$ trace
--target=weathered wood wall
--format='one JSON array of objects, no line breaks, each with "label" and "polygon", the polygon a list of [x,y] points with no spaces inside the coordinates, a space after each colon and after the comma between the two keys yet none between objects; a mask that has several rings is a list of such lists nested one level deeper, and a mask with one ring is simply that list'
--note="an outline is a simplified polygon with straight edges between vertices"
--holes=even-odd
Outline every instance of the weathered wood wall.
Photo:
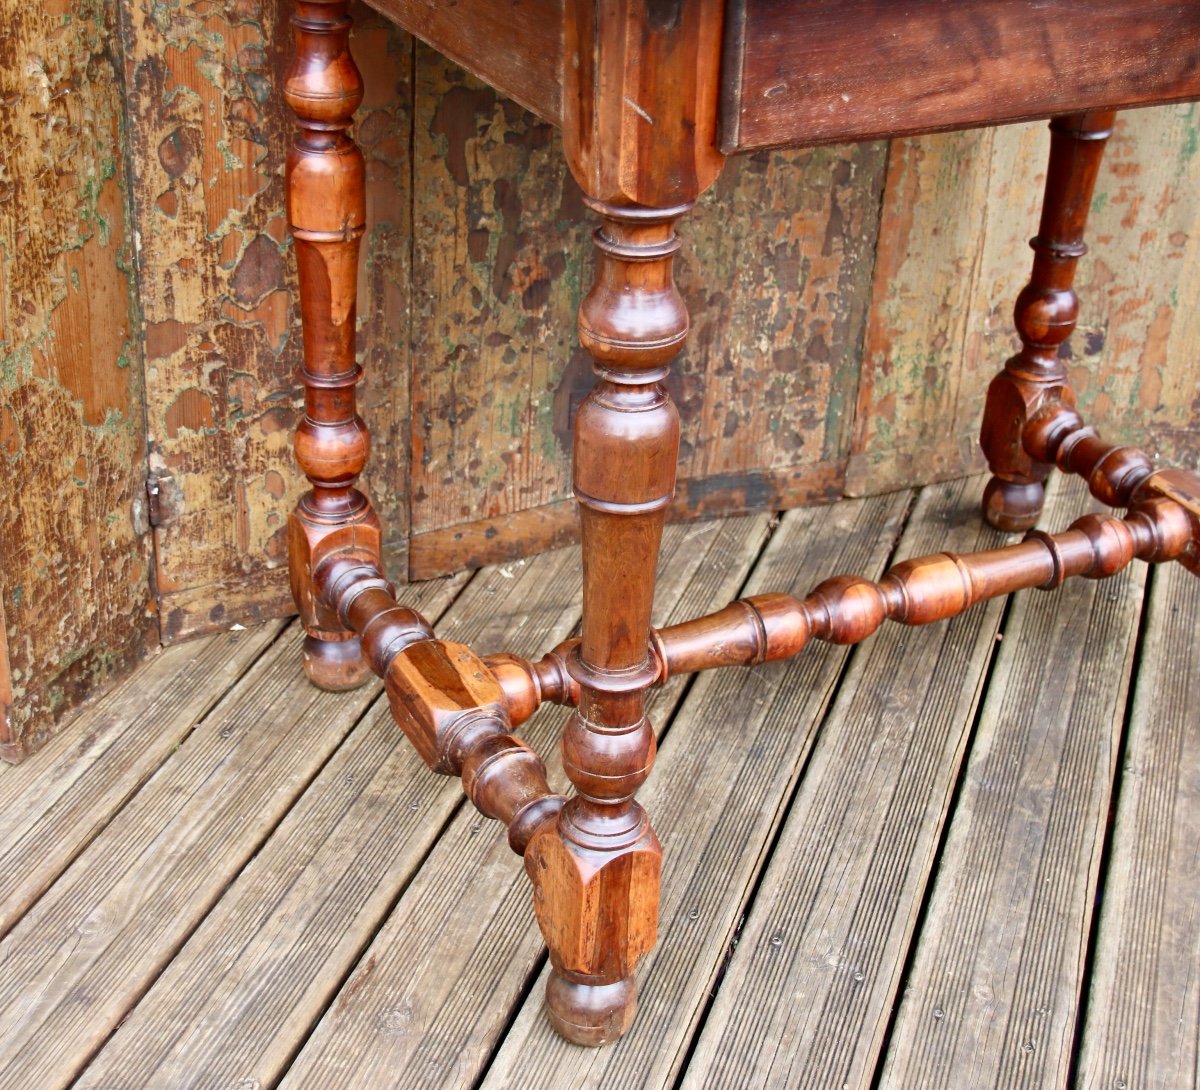
[{"label": "weathered wood wall", "polygon": [[[591,275],[591,222],[577,187],[565,170],[558,132],[474,81],[429,49],[418,48],[415,61],[413,341],[410,570],[418,577],[529,551],[573,537],[575,513],[570,497],[570,434],[574,411],[594,382],[590,359],[576,344],[575,311]],[[690,346],[671,379],[684,427],[677,515],[760,508],[840,496],[879,212],[886,146],[865,146],[763,154],[734,161],[689,221],[679,279],[694,320]]]},{"label": "weathered wood wall", "polygon": [[[154,514],[156,586],[164,642],[211,627],[287,612],[285,520],[304,483],[292,462],[290,442],[302,398],[295,376],[300,360],[300,337],[284,209],[283,166],[293,127],[276,89],[290,57],[289,7],[270,0],[242,0],[224,5],[184,0],[166,16],[153,0],[127,0],[123,9],[130,156],[136,165],[131,197],[140,238],[141,299],[147,375],[146,411],[150,469],[158,500]],[[370,220],[360,306],[361,348],[369,375],[362,403],[377,446],[366,482],[396,541],[406,537],[406,500],[410,173],[411,41],[362,8],[354,46],[369,89],[356,132],[367,156]]]},{"label": "weathered wood wall", "polygon": [[[289,437],[300,406],[295,280],[283,215],[282,165],[292,126],[275,92],[290,49],[283,0],[180,0],[168,9],[148,0],[58,0],[13,19],[6,41],[4,143],[8,168],[0,180],[4,291],[0,304],[0,441],[10,478],[26,484],[0,497],[0,700],[15,707],[8,743],[141,651],[156,610],[162,641],[287,611],[283,525],[303,483],[292,462]],[[1027,274],[1048,139],[1043,125],[738,158],[688,221],[680,277],[695,331],[671,382],[685,422],[677,516],[777,507],[960,475],[980,467],[974,440],[986,382],[1013,347],[1010,306]],[[368,161],[368,229],[359,304],[364,412],[376,440],[366,482],[387,525],[393,574],[421,576],[533,551],[573,537],[568,443],[572,417],[592,378],[575,340],[574,309],[590,275],[590,226],[553,130],[359,6],[353,45],[369,91],[355,131]],[[1137,440],[1146,430],[1166,456],[1195,465],[1200,451],[1200,261],[1200,117],[1192,106],[1134,112],[1121,122],[1100,184],[1072,368],[1086,408],[1105,416],[1105,432]]]},{"label": "weathered wood wall", "polygon": [[[984,467],[975,442],[982,401],[991,374],[1018,345],[1010,321],[1013,301],[1028,276],[1031,257],[1026,241],[1036,230],[1048,143],[1046,126],[1042,123],[894,141],[890,153],[868,328],[846,487],[852,495],[951,477]],[[1085,413],[1110,437],[1147,444],[1168,460],[1195,466],[1200,455],[1200,115],[1196,104],[1129,112],[1119,117],[1097,187],[1088,234],[1092,252],[1080,265],[1081,311],[1078,330],[1068,346],[1072,380]]]},{"label": "weathered wood wall", "polygon": [[0,278],[0,524],[0,756],[13,757],[42,738],[62,711],[137,659],[155,638],[144,508],[145,461],[141,348],[136,335],[133,262],[126,212],[126,175],[121,137],[122,80],[111,48],[117,29],[115,0],[50,0],[6,7],[0,46]]}]

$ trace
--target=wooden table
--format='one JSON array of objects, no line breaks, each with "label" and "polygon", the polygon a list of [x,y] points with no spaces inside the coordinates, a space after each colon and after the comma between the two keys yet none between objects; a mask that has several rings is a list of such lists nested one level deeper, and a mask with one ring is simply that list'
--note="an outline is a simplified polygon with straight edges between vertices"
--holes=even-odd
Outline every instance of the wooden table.
[{"label": "wooden table", "polygon": [[[459,777],[475,806],[503,823],[533,882],[534,905],[553,963],[546,1004],[555,1029],[577,1043],[602,1044],[627,1030],[635,1010],[634,966],[655,941],[661,851],[647,815],[634,798],[654,762],[655,741],[644,711],[647,689],[681,672],[788,658],[814,638],[853,644],[887,620],[919,625],[953,616],[977,602],[1025,587],[1055,587],[1069,576],[1110,576],[1134,560],[1179,561],[1200,572],[1200,478],[1177,470],[1158,470],[1140,450],[1109,446],[1079,417],[1058,350],[1073,330],[1079,305],[1072,287],[1100,158],[1117,108],[1200,98],[1200,2],[1019,0],[376,0],[380,11],[561,129],[568,162],[598,220],[595,281],[579,309],[579,337],[594,359],[598,382],[577,415],[573,456],[584,560],[583,634],[532,662],[440,641],[422,616],[401,606],[381,570],[379,521],[355,483],[367,459],[369,437],[355,410],[354,306],[359,242],[364,229],[363,160],[347,133],[363,87],[350,53],[347,0],[296,0],[296,55],[284,89],[300,125],[288,165],[288,213],[298,262],[305,345],[306,414],[296,433],[296,454],[312,485],[289,522],[292,590],[307,632],[304,667],[313,683],[333,689],[357,686],[373,671],[385,679],[395,719],[432,769]],[[965,556],[942,554],[905,562],[876,582],[849,576],[827,580],[805,598],[765,594],[661,631],[650,628],[656,559],[678,458],[679,420],[663,382],[688,333],[688,314],[672,278],[676,223],[720,173],[726,155],[763,147],[855,140],[1036,118],[1054,118],[1045,197],[1030,283],[1015,302],[1021,348],[990,386],[980,438],[993,475],[982,500],[985,517],[999,528],[1030,531],[1019,545]],[[1036,531],[1045,477],[1052,466],[1084,476],[1093,494],[1125,516],[1087,515],[1061,534]],[[577,792],[568,800],[549,791],[540,758],[512,733],[544,700],[573,706],[561,739],[564,767]]]}]

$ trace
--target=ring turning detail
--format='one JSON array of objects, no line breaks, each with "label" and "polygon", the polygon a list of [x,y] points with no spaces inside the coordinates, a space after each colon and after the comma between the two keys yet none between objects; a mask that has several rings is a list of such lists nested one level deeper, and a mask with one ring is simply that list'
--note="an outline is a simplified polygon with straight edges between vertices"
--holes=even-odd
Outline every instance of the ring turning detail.
[{"label": "ring turning detail", "polygon": [[[651,773],[657,744],[645,710],[648,690],[682,673],[788,659],[814,639],[847,645],[867,638],[886,621],[918,626],[952,617],[982,601],[1023,588],[1052,589],[1071,577],[1106,578],[1133,562],[1178,562],[1200,574],[1200,476],[1161,468],[1137,448],[1109,445],[1079,416],[1059,350],[1073,331],[1080,305],[1072,287],[1102,153],[1115,119],[1111,104],[1137,100],[1119,81],[1097,111],[1081,90],[1056,113],[1031,280],[1015,302],[1021,346],[989,388],[980,439],[992,473],[983,497],[983,516],[1001,530],[1027,531],[1021,542],[973,554],[941,553],[899,563],[876,582],[851,575],[828,578],[803,598],[769,593],[731,603],[713,614],[657,630],[650,623],[660,539],[675,485],[681,425],[664,380],[688,336],[689,315],[673,278],[678,222],[717,176],[733,137],[774,124],[767,108],[740,108],[741,130],[729,120],[756,41],[744,25],[731,36],[723,0],[525,3],[513,10],[551,12],[563,20],[557,101],[544,112],[562,126],[568,162],[596,218],[594,280],[579,309],[579,336],[598,377],[574,424],[574,486],[581,522],[584,580],[581,634],[532,661],[437,639],[427,620],[401,604],[382,570],[380,522],[356,483],[368,459],[369,435],[356,411],[355,308],[359,246],[365,221],[363,158],[348,134],[364,86],[350,54],[348,0],[297,0],[293,21],[296,50],[283,92],[299,123],[287,166],[287,206],[299,275],[304,347],[305,412],[295,435],[296,456],[311,485],[290,517],[291,587],[305,632],[304,667],[313,684],[343,690],[381,676],[395,721],[432,771],[458,777],[478,811],[502,822],[532,881],[534,909],[552,962],[546,998],[550,1022],[566,1039],[590,1046],[612,1041],[631,1028],[636,1006],[635,968],[655,943],[662,850],[637,793]],[[1035,529],[1050,469],[1083,476],[1093,496],[1125,515],[1085,515],[1060,533]],[[571,797],[550,790],[542,759],[513,732],[545,702],[569,707],[560,746]],[[965,124],[963,98],[900,132]],[[1200,96],[1187,78],[1162,74],[1160,100]],[[878,121],[849,112],[840,139],[878,135]],[[999,121],[1049,111],[1016,105]],[[718,102],[727,110],[725,144],[718,140]],[[729,8],[744,20],[755,2]],[[479,70],[502,71],[494,55]],[[1034,79],[1030,95],[1051,93]],[[539,106],[535,87],[521,100]]]}]

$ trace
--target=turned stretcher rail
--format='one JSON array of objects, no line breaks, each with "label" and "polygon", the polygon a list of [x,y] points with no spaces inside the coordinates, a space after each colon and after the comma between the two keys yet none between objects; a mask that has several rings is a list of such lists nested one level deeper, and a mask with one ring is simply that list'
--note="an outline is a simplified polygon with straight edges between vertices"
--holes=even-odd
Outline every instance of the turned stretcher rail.
[{"label": "turned stretcher rail", "polygon": [[[1194,519],[1183,505],[1162,497],[1148,500],[1124,518],[1100,514],[1085,515],[1060,534],[1033,531],[1021,543],[971,554],[941,553],[901,562],[876,582],[853,576],[837,576],[821,583],[803,599],[775,592],[734,601],[715,613],[651,632],[649,652],[658,686],[676,675],[727,666],[753,666],[794,657],[814,638],[838,644],[860,643],[888,620],[915,626],[952,618],[983,601],[1027,588],[1054,589],[1069,577],[1104,578],[1119,572],[1136,558],[1152,563],[1183,558],[1198,540]],[[484,658],[504,690],[512,724],[524,722],[543,701],[572,704],[579,698],[577,689],[557,684],[579,641],[564,642],[534,664],[507,654]]]},{"label": "turned stretcher rail", "polygon": [[505,824],[511,848],[521,856],[538,827],[556,818],[566,800],[549,789],[541,757],[512,733],[504,692],[483,661],[466,645],[435,639],[430,625],[419,613],[398,605],[393,588],[374,563],[348,555],[333,554],[314,571],[314,588],[323,604],[330,609],[347,629],[358,634],[366,664],[384,680],[392,716],[431,770],[461,777],[465,793],[480,812]]},{"label": "turned stretcher rail", "polygon": [[[1029,588],[1053,589],[1073,575],[1099,579],[1119,572],[1136,557],[1151,563],[1176,560],[1200,575],[1200,477],[1180,469],[1155,470],[1149,457],[1137,448],[1107,444],[1069,404],[1049,403],[1028,422],[1021,439],[1029,458],[1084,478],[1093,497],[1111,506],[1132,508],[1127,516],[1086,515],[1059,535],[1033,530],[1019,544],[966,555],[941,553],[900,563],[876,582],[844,575],[822,582],[803,601],[777,592],[735,601],[715,613],[662,629],[651,629],[649,657],[655,668],[655,686],[681,674],[730,665],[751,666],[793,657],[813,638],[844,644],[859,642],[872,634],[888,619],[907,625],[921,625],[950,618],[987,599]],[[534,663],[506,654],[484,658],[504,690],[512,724],[524,723],[543,701],[575,705],[579,688],[572,685],[567,663],[578,654],[578,640],[568,640]]]},{"label": "turned stretcher rail", "polygon": [[[680,674],[726,666],[751,666],[794,657],[814,638],[838,644],[860,643],[887,621],[916,626],[952,618],[981,602],[1026,588],[1054,589],[1069,577],[1104,578],[1120,572],[1136,558],[1151,563],[1178,560],[1195,570],[1200,540],[1200,479],[1178,469],[1155,472],[1141,451],[1106,445],[1068,409],[1039,415],[1029,426],[1036,455],[1085,476],[1093,493],[1106,502],[1132,505],[1125,517],[1088,513],[1059,534],[1033,530],[1020,543],[970,554],[940,553],[901,562],[875,581],[845,574],[822,582],[803,599],[775,592],[735,601],[714,613],[651,632],[646,657],[656,686]],[[366,663],[385,680],[394,717],[431,769],[462,777],[467,794],[483,814],[505,821],[514,850],[521,854],[539,824],[556,816],[564,800],[549,791],[541,759],[509,732],[546,702],[577,707],[581,689],[571,670],[580,655],[580,639],[567,640],[535,662],[505,652],[481,657],[463,645],[436,640],[426,619],[397,603],[392,587],[372,562],[335,554],[316,570],[314,584],[322,603],[360,637]]]}]

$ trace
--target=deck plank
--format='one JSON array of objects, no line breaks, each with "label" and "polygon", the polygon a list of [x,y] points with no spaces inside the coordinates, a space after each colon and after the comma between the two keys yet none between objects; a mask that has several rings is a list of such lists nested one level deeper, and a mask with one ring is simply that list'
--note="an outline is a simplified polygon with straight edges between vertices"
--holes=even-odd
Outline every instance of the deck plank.
[{"label": "deck plank", "polygon": [[[836,1087],[869,1085],[973,717],[995,644],[1004,602],[994,600],[950,621],[917,631],[889,624],[857,650],[820,737],[683,1080],[686,1087]],[[897,561],[945,549],[966,551],[997,546],[1005,539],[978,519],[978,480],[925,488],[899,545]]]},{"label": "deck plank", "polygon": [[0,814],[4,814],[4,840],[0,848],[0,933],[2,937],[217,703],[278,636],[283,623],[269,622],[240,632],[226,633],[167,649],[142,666],[135,675],[80,713],[41,749],[0,782]]},{"label": "deck plank", "polygon": [[[299,669],[299,629],[293,625],[254,665],[236,690],[228,694],[0,943],[0,1038],[6,1042],[0,1061],[0,1085],[51,1090],[70,1081],[183,943],[243,864],[256,851],[378,692],[378,684],[347,694],[322,693],[305,683]],[[435,614],[455,595],[460,579],[423,586],[414,595]]]},{"label": "deck plank", "polygon": [[[652,720],[665,731],[655,772],[643,793],[665,846],[661,941],[640,970],[641,1012],[629,1037],[604,1051],[566,1047],[547,1029],[541,1009],[546,962],[524,875],[497,828],[463,804],[458,782],[431,775],[398,736],[377,690],[335,698],[297,683],[295,632],[268,628],[181,645],[147,664],[25,763],[0,777],[0,812],[23,847],[0,858],[0,919],[18,920],[0,946],[0,1087],[124,1090],[194,1086],[413,1088],[751,1086],[982,1088],[1079,1087],[1192,1087],[1200,1060],[1200,850],[1200,728],[1191,705],[1200,666],[1200,581],[1177,568],[1156,569],[1146,598],[1136,691],[1128,697],[1143,571],[1014,599],[1002,643],[993,638],[1000,602],[924,633],[889,626],[858,650],[812,646],[792,664],[675,679],[652,699]],[[661,624],[710,610],[735,593],[810,585],[837,570],[876,571],[903,522],[903,495],[789,514],[761,552],[766,517],[695,524],[668,530],[656,620]],[[539,651],[577,623],[577,551],[480,572],[438,621],[438,633],[489,650]],[[907,522],[899,554],[987,545],[973,511],[978,481],[926,490]],[[551,707],[524,728],[562,786],[556,743],[564,712]],[[1130,719],[1108,868],[1098,873],[1122,716]],[[1076,481],[1054,494],[1045,523],[1058,529],[1087,504]],[[972,736],[972,712],[990,648],[991,673]],[[1087,950],[1094,904],[1099,912],[1097,949]],[[1081,975],[1090,966],[1090,1000],[1080,1007]],[[937,855],[938,830],[953,799],[945,842]]]},{"label": "deck plank", "polygon": [[[1067,1084],[1074,1043],[1079,995],[1143,596],[1146,566],[1138,564],[1101,583],[1076,579],[1049,595],[1030,591],[1016,596],[981,714],[977,734],[885,1062],[881,1087],[933,1090],[966,1086],[1002,1090],[1057,1090]],[[1082,482],[1073,478],[1066,490],[1084,507]]]},{"label": "deck plank", "polygon": [[[76,1084],[77,1090],[175,1086],[273,1085],[461,801],[459,781],[432,774],[394,726],[386,700],[380,699],[327,766]],[[437,624],[438,635],[485,649],[533,654],[569,635],[578,615],[579,564],[568,549],[482,571]]]},{"label": "deck plank", "polygon": [[[512,1009],[544,952],[533,916],[529,886],[523,871],[499,837],[466,808],[455,819],[328,1012],[283,1080],[282,1087],[358,1087],[378,1090],[399,1085],[426,1088],[471,1085],[504,1028]],[[692,615],[735,593],[761,547],[767,520],[760,516],[668,529],[656,615],[659,623]],[[548,709],[529,723],[529,740],[546,755],[552,784],[564,785],[555,741],[561,732],[562,710]],[[684,687],[682,683],[657,702],[659,721]]]},{"label": "deck plank", "polygon": [[1077,1086],[1085,1090],[1125,1087],[1143,1090],[1191,1090],[1200,1076],[1200,873],[1200,718],[1195,707],[1200,685],[1200,659],[1195,650],[1200,625],[1200,580],[1177,565],[1156,569],[1152,576],[1147,622],[1122,775],[1110,861],[1104,881],[1093,975],[1088,997]]}]

